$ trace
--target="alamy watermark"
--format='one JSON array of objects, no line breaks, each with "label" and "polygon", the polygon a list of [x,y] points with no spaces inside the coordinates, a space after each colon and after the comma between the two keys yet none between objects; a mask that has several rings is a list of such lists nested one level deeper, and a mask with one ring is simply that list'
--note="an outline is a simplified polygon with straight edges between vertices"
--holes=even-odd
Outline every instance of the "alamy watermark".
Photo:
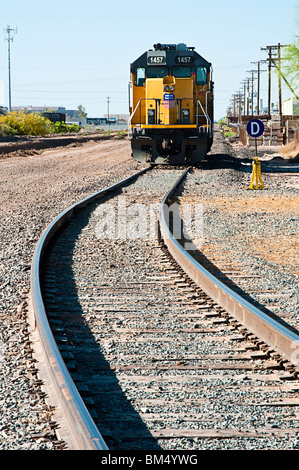
[{"label": "alamy watermark", "polygon": [[[158,238],[158,227],[159,203],[146,204],[142,203],[128,203],[126,196],[120,196],[115,203],[106,203],[102,204],[96,209],[95,214],[98,219],[95,229],[95,234],[98,239],[112,239],[135,240],[139,239],[146,240],[154,240]],[[164,212],[166,223],[170,228],[174,238],[184,243],[184,248],[189,250],[195,247],[200,248],[202,244],[203,236],[203,204],[185,204],[181,206],[177,203],[172,204],[164,207]]]}]

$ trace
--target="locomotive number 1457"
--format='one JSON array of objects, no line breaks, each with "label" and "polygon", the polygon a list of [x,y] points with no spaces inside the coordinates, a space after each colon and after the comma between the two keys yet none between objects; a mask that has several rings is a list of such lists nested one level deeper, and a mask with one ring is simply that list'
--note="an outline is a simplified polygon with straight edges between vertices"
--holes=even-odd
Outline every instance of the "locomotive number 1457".
[{"label": "locomotive number 1457", "polygon": [[149,57],[148,58],[148,64],[153,64],[157,65],[164,64],[166,63],[166,59],[165,56],[151,56]]},{"label": "locomotive number 1457", "polygon": [[191,56],[179,56],[175,57],[175,62],[179,64],[189,64],[193,62],[194,58]]}]

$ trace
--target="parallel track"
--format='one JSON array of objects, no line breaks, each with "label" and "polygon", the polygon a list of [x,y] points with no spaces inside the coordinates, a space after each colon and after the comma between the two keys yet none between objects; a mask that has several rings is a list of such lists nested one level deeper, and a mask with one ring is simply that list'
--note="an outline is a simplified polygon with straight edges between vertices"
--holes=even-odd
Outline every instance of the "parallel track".
[{"label": "parallel track", "polygon": [[[220,281],[196,261],[173,236],[169,229],[165,212],[168,202],[178,186],[176,184],[164,197],[161,204],[159,218],[162,237],[170,253],[179,265],[187,275],[230,315],[237,320],[250,331],[268,344],[281,354],[283,360],[290,362],[293,366],[294,374],[299,375],[299,364],[294,364],[294,348],[299,346],[299,335],[295,332],[277,322],[255,307]],[[182,180],[189,170],[189,168],[182,176]]]},{"label": "parallel track", "polygon": [[[161,265],[165,270],[165,278],[149,268],[140,287],[146,292],[146,285],[155,284],[158,291],[173,295],[174,300],[164,307],[169,313],[162,314],[163,306],[155,318],[151,302],[146,301],[146,296],[133,281],[124,280],[118,287],[120,291],[119,300],[114,296],[104,301],[103,292],[111,290],[104,282],[97,311],[103,312],[104,318],[98,320],[100,327],[100,347],[104,350],[105,342],[109,342],[104,362],[112,360],[109,366],[99,365],[100,374],[98,379],[90,379],[89,385],[94,386],[100,396],[100,402],[104,400],[105,390],[112,383],[109,400],[118,403],[123,392],[120,385],[125,387],[132,380],[136,387],[153,384],[156,396],[159,388],[167,390],[160,395],[162,402],[167,397],[168,379],[175,394],[179,394],[178,384],[193,381],[192,374],[210,367],[216,370],[255,370],[256,366],[238,361],[246,359],[246,355],[218,354],[218,360],[222,355],[227,365],[209,365],[210,358],[206,357],[205,361],[195,355],[189,354],[185,357],[180,346],[176,352],[171,345],[169,356],[163,357],[149,349],[147,358],[142,357],[142,349],[136,348],[132,357],[123,352],[111,355],[111,345],[123,344],[124,337],[131,341],[157,344],[166,340],[172,345],[176,337],[178,342],[187,345],[188,341],[201,342],[200,333],[219,336],[227,333],[226,326],[230,330],[231,326],[241,332],[245,340],[250,340],[258,351],[249,358],[275,358],[275,363],[271,366],[275,370],[277,365],[291,371],[290,378],[298,378],[298,365],[294,363],[294,345],[299,345],[299,338],[297,334],[269,318],[216,279],[195,261],[183,248],[181,243],[172,236],[165,216],[167,204],[189,170],[186,170],[162,200],[159,212],[161,243],[175,265],[174,269],[165,258],[160,247],[153,246],[152,250],[160,251]],[[42,380],[49,384],[54,381],[57,407],[67,419],[66,425],[60,428],[60,437],[67,442],[69,448],[107,450],[107,441],[114,448],[122,448],[124,441],[145,441],[154,448],[159,448],[152,440],[195,438],[243,437],[256,436],[257,432],[220,431],[202,428],[188,429],[161,427],[154,424],[158,418],[159,412],[149,415],[148,408],[160,406],[157,397],[152,401],[146,393],[144,402],[139,403],[139,398],[130,398],[140,412],[147,429],[119,429],[114,432],[115,423],[126,419],[123,412],[114,408],[107,416],[100,416],[96,425],[93,417],[77,389],[75,383],[76,372],[72,374],[67,370],[50,328],[41,291],[40,269],[47,246],[66,221],[74,220],[78,210],[108,194],[125,183],[121,183],[94,195],[69,209],[54,221],[45,233],[37,247],[32,265],[32,299],[35,322],[40,335],[39,343],[43,348],[45,370],[49,371],[50,379],[41,371]],[[180,318],[171,319],[171,311],[177,308],[181,309]],[[166,321],[174,324],[167,338],[164,325]],[[282,435],[296,433],[297,427],[287,431],[281,431]],[[74,351],[76,347],[76,338],[74,337],[69,348]],[[199,321],[195,327],[188,327],[188,322]],[[186,411],[184,419],[191,419],[190,412]],[[159,329],[159,314],[164,323]],[[209,318],[215,318],[210,325],[206,323]],[[137,360],[141,361],[141,372],[137,366]],[[121,446],[116,443],[118,431]],[[191,400],[190,409],[197,402]],[[180,299],[180,288],[185,300]],[[110,320],[108,316],[110,309],[113,313]],[[64,306],[58,302],[58,310]],[[130,300],[123,301],[125,294]],[[144,295],[136,300],[140,292]],[[190,399],[184,401],[187,407]],[[134,419],[128,415],[127,420]],[[180,273],[177,279],[177,269]],[[233,336],[228,339],[233,342]],[[83,369],[87,363],[78,369]]]}]

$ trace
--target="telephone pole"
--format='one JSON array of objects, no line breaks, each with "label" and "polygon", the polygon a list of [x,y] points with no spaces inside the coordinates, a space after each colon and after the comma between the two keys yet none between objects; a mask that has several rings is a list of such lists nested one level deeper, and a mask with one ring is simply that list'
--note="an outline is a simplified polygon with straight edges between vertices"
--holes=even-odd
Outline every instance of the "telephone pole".
[{"label": "telephone pole", "polygon": [[107,119],[109,122],[109,109],[110,99],[111,98],[107,97]]},{"label": "telephone pole", "polygon": [[243,114],[245,117],[246,113],[246,85],[247,81],[246,80],[244,81],[244,80],[242,81],[244,89],[243,94],[243,99],[244,97],[243,104],[244,102],[243,106],[244,106],[243,110]]},{"label": "telephone pole", "polygon": [[8,111],[11,112],[11,67],[10,48],[10,43],[13,42],[13,34],[16,34],[17,32],[17,27],[13,28],[11,28],[8,24],[7,26],[3,28],[3,32],[7,34],[6,40],[8,41],[8,68],[9,88],[9,100]]},{"label": "telephone pole", "polygon": [[[279,42],[277,45],[267,46],[260,49],[268,51],[268,59],[262,62],[268,62],[268,115],[271,116],[271,68],[273,64],[278,70],[278,81],[279,103],[279,114],[282,115],[282,106],[281,83],[281,76],[285,79],[281,72],[281,47],[287,47],[287,45],[281,45]],[[275,63],[278,62],[278,66],[277,63]]]},{"label": "telephone pole", "polygon": [[250,85],[250,79],[248,78],[246,79],[247,85],[247,116],[249,116],[249,101]]},{"label": "telephone pole", "polygon": [[254,102],[253,98],[254,92],[254,79],[255,81],[254,73],[258,72],[255,70],[249,70],[251,71],[247,71],[247,72],[252,74],[251,78],[247,80],[251,81],[251,114],[253,117],[254,113]]},{"label": "telephone pole", "polygon": [[252,62],[253,64],[257,64],[258,66],[258,71],[257,69],[258,78],[257,76],[258,81],[257,86],[257,116],[259,115],[260,111],[260,77],[260,73],[266,71],[260,69],[260,65],[262,61],[257,61],[259,62]]},{"label": "telephone pole", "polygon": [[233,95],[234,103],[235,114],[237,114],[238,118],[238,122],[241,122],[242,108],[242,100],[243,96],[241,92],[239,90],[239,92]]}]

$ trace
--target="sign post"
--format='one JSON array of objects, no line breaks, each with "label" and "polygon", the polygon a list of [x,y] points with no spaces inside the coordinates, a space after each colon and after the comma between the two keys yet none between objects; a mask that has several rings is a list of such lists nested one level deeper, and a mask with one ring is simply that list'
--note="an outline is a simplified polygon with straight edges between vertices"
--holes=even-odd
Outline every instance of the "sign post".
[{"label": "sign post", "polygon": [[264,126],[263,122],[257,119],[251,119],[253,120],[249,121],[246,127],[247,132],[250,136],[255,138],[255,145],[256,155],[254,156],[257,156],[257,137],[261,136],[264,132]]},{"label": "sign post", "polygon": [[264,189],[264,184],[261,177],[261,164],[258,160],[257,153],[257,138],[263,134],[264,130],[264,126],[263,122],[257,119],[253,119],[249,121],[246,127],[247,132],[250,136],[255,138],[255,157],[253,163],[253,167],[252,178],[251,183],[249,189]]}]

